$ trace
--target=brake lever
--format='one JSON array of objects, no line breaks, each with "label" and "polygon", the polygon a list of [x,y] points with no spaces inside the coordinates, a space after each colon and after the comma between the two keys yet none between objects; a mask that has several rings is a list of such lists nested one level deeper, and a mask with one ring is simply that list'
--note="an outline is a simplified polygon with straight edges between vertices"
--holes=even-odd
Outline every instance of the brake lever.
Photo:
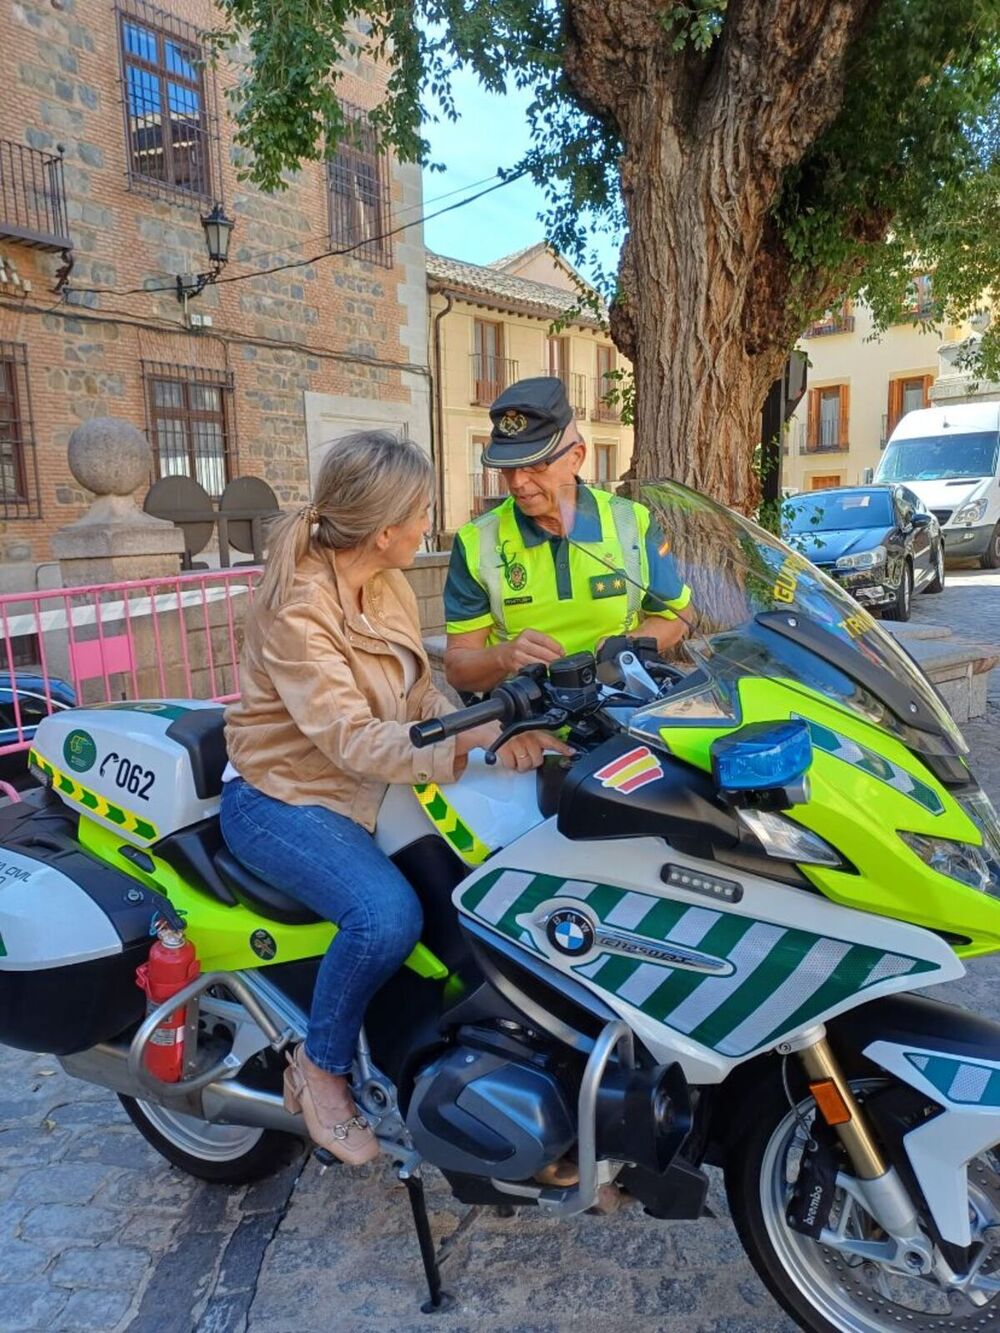
[{"label": "brake lever", "polygon": [[556,729],[566,724],[570,718],[566,709],[552,709],[539,717],[521,720],[513,724],[503,732],[484,754],[484,762],[489,766],[495,765],[498,757],[497,752],[508,740],[527,731]]}]

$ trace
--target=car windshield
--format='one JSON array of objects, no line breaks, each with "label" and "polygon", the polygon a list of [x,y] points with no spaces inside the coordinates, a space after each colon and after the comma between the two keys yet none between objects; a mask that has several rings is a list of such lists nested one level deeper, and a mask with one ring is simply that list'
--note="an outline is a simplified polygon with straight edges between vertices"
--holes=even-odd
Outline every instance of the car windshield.
[{"label": "car windshield", "polygon": [[800,497],[785,502],[782,508],[782,523],[785,533],[827,532],[854,529],[891,527],[893,522],[890,495],[884,491],[834,491],[830,490]]},{"label": "car windshield", "polygon": [[997,431],[963,433],[895,440],[889,443],[879,465],[876,481],[920,481],[972,479],[995,475],[998,445]]},{"label": "car windshield", "polygon": [[[640,498],[651,512],[660,559],[670,558],[675,576],[691,590],[690,603],[679,613],[690,629],[679,651],[683,659],[706,672],[723,695],[731,696],[733,683],[747,675],[779,678],[825,695],[892,732],[917,751],[956,756],[968,751],[963,737],[932,686],[905,652],[844,590],[780,540],[744,518],[675,482],[644,487]],[[641,714],[666,706],[654,703],[635,715],[634,728],[641,725]]]}]

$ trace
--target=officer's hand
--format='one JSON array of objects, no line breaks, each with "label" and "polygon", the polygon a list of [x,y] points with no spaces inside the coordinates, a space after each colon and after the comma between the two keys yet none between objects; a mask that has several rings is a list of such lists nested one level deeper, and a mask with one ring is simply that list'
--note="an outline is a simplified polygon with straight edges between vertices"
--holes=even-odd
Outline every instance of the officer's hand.
[{"label": "officer's hand", "polygon": [[545,731],[530,731],[515,737],[503,745],[498,752],[498,756],[504,767],[517,771],[528,771],[540,767],[547,751],[569,756],[575,753],[572,747],[550,733]]},{"label": "officer's hand", "polygon": [[538,663],[547,665],[557,660],[565,655],[562,645],[546,634],[528,629],[523,631],[514,639],[502,645],[504,666],[508,673],[512,674],[526,666]]}]

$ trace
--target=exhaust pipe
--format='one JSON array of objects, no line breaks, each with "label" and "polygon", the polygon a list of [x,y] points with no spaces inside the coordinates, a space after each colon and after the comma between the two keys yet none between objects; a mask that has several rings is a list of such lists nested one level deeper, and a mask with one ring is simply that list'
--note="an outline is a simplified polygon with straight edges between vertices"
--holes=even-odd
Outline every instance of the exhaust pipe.
[{"label": "exhaust pipe", "polygon": [[62,1068],[71,1076],[138,1100],[158,1104],[212,1123],[233,1124],[280,1131],[308,1140],[302,1116],[286,1112],[281,1095],[253,1088],[234,1079],[218,1080],[183,1096],[159,1096],[130,1075],[128,1064],[130,1046],[111,1043],[102,1043],[85,1051],[58,1058]]}]

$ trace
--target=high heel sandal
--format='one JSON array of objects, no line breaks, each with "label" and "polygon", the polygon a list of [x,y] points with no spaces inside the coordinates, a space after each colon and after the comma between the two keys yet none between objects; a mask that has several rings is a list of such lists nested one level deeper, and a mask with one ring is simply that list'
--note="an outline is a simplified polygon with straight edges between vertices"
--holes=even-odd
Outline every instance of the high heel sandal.
[{"label": "high heel sandal", "polygon": [[301,1042],[287,1057],[288,1065],[284,1072],[283,1099],[285,1109],[293,1114],[301,1112],[310,1136],[316,1144],[326,1149],[347,1165],[360,1165],[372,1160],[379,1155],[379,1144],[366,1119],[358,1110],[348,1092],[344,1101],[332,1104],[328,1097],[319,1096],[302,1063],[303,1046]]}]

